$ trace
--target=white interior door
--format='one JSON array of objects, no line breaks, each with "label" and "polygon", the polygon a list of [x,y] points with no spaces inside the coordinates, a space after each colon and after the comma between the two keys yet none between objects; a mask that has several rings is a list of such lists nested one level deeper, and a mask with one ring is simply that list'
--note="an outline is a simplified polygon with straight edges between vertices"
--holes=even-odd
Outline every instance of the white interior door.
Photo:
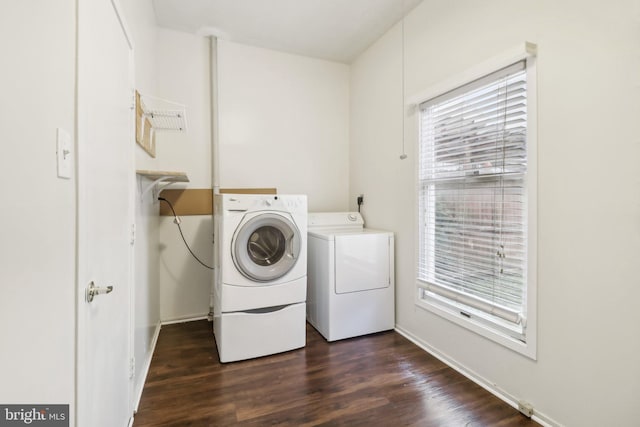
[{"label": "white interior door", "polygon": [[[131,318],[132,254],[131,229],[133,221],[132,197],[134,185],[132,87],[132,47],[115,0],[79,0],[78,5],[78,285],[78,357],[76,413],[78,427],[126,427],[132,417]],[[91,303],[86,300],[85,291],[91,282],[104,291],[112,286],[112,292],[96,295]]]}]

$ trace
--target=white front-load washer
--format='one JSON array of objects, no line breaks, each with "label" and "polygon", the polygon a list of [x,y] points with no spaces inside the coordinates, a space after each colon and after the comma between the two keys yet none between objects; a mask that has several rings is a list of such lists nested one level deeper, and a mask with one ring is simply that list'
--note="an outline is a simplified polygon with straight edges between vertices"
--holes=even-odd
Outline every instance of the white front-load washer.
[{"label": "white front-load washer", "polygon": [[338,212],[336,213],[310,213],[308,219],[308,272],[307,321],[329,341],[333,341],[393,329],[395,325],[394,276],[394,236],[392,232],[364,228],[364,220],[358,212]]},{"label": "white front-load washer", "polygon": [[227,362],[253,358],[304,347],[305,343],[305,314],[307,263],[307,203],[305,195],[277,195],[221,194],[214,197],[214,284],[213,289],[214,311],[214,330],[220,361]]}]

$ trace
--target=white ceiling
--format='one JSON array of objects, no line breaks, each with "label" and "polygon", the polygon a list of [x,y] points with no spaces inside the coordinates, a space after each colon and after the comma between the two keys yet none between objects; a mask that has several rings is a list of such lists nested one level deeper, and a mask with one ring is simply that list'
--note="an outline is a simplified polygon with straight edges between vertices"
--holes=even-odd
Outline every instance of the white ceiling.
[{"label": "white ceiling", "polygon": [[403,14],[415,7],[422,0],[153,0],[158,26],[204,35],[214,35],[226,40],[301,55],[348,63],[363,51],[402,18]]}]

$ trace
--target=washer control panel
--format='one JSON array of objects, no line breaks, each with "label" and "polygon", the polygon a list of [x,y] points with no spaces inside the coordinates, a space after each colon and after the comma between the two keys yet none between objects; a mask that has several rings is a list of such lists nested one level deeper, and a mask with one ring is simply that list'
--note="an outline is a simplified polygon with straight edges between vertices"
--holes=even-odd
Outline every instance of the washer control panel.
[{"label": "washer control panel", "polygon": [[307,211],[307,201],[305,195],[267,195],[245,194],[223,194],[223,209],[229,212],[243,212],[257,210],[269,210],[284,211],[294,213]]}]

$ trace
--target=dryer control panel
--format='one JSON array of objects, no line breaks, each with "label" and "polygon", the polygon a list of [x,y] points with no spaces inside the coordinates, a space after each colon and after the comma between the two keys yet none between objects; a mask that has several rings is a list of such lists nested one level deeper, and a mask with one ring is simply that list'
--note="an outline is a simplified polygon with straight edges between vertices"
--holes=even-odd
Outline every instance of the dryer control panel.
[{"label": "dryer control panel", "polygon": [[364,220],[360,213],[356,212],[324,212],[322,213],[309,213],[308,220],[308,224],[309,228],[318,229],[329,229],[347,227],[355,227],[364,228]]}]

